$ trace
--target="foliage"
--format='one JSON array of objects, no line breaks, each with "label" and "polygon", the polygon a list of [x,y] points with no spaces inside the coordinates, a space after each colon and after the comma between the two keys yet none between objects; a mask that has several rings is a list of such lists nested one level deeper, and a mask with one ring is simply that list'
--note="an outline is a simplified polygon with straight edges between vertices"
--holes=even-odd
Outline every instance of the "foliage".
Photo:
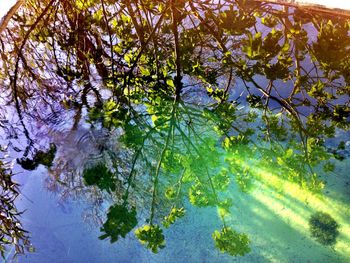
[{"label": "foliage", "polygon": [[98,238],[105,239],[109,237],[111,243],[118,241],[119,236],[124,238],[137,224],[136,211],[135,207],[130,210],[124,205],[119,205],[115,204],[109,208],[107,215],[107,219],[101,228],[101,232],[105,233]]},{"label": "foliage", "polygon": [[34,170],[41,164],[49,168],[53,165],[53,161],[55,157],[56,149],[56,145],[54,144],[50,144],[50,146],[49,150],[45,152],[41,150],[37,151],[34,155],[33,159],[30,159],[26,157],[23,157],[19,159],[17,159],[17,163],[20,164],[23,169],[28,170]]},{"label": "foliage", "polygon": [[5,253],[10,246],[15,246],[15,255],[19,254],[23,254],[27,251],[35,251],[30,241],[30,237],[27,231],[23,227],[20,218],[22,212],[18,211],[15,204],[15,201],[20,192],[18,183],[14,182],[12,178],[11,170],[6,166],[9,165],[0,158],[0,253],[2,258],[5,259]]},{"label": "foliage", "polygon": [[108,168],[102,163],[98,163],[98,164],[90,168],[85,169],[83,173],[83,177],[85,182],[85,184],[89,186],[94,185],[98,186],[101,190],[105,190],[108,192],[115,191],[116,187],[116,181],[114,177],[114,174],[110,172]]},{"label": "foliage", "polygon": [[165,241],[162,229],[157,225],[146,225],[144,226],[139,228],[135,230],[135,234],[139,241],[152,251],[154,253],[158,253],[158,249],[161,249],[165,247]]},{"label": "foliage", "polygon": [[202,183],[196,179],[195,184],[193,184],[189,191],[189,199],[192,204],[199,207],[214,206],[215,206],[216,202],[215,198],[215,194],[212,190],[210,186],[211,185],[206,182],[207,183]]},{"label": "foliage", "polygon": [[172,208],[169,215],[165,217],[164,218],[163,223],[164,227],[169,228],[170,226],[170,225],[174,224],[177,219],[183,217],[185,214],[185,210],[182,206],[182,208],[178,208],[174,207],[175,208]]},{"label": "foliage", "polygon": [[309,220],[309,225],[311,236],[314,238],[320,243],[324,245],[333,245],[336,243],[336,239],[339,234],[339,226],[337,222],[328,214],[323,212],[317,212],[313,214]]},{"label": "foliage", "polygon": [[222,228],[220,232],[216,230],[213,234],[213,238],[215,243],[215,245],[221,252],[231,254],[229,255],[235,256],[239,255],[242,256],[249,252],[250,252],[249,244],[250,242],[247,235],[245,234],[239,233],[235,231],[230,228],[225,227],[223,228]]}]

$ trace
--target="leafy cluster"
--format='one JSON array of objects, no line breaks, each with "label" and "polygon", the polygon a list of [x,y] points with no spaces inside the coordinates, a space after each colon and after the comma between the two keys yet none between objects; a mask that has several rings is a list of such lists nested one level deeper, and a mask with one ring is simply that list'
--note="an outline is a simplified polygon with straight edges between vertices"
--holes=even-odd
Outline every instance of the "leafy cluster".
[{"label": "leafy cluster", "polygon": [[163,223],[164,227],[169,228],[170,226],[170,225],[174,224],[177,219],[183,217],[185,214],[185,209],[183,207],[179,208],[173,207],[175,208],[172,208],[169,215],[164,217]]},{"label": "leafy cluster", "polygon": [[101,190],[105,190],[109,192],[115,191],[116,187],[116,181],[115,176],[103,163],[99,163],[90,168],[85,169],[83,173],[83,177],[85,182],[85,184],[89,186],[94,185],[98,186]]},{"label": "leafy cluster", "polygon": [[226,227],[222,228],[220,232],[216,230],[213,234],[213,237],[215,245],[221,252],[224,252],[229,254],[233,256],[237,256],[238,255],[242,256],[249,252],[250,252],[249,244],[250,242],[247,235],[242,233],[239,233],[230,228]]},{"label": "leafy cluster", "polygon": [[50,148],[45,152],[41,150],[36,151],[32,159],[25,157],[24,157],[17,159],[17,163],[20,164],[23,169],[30,170],[34,170],[41,164],[47,167],[51,167],[53,165],[53,161],[55,157],[56,149],[56,145],[54,144],[50,144]]},{"label": "leafy cluster", "polygon": [[164,248],[165,246],[165,241],[162,229],[157,225],[146,225],[144,226],[139,228],[135,230],[135,234],[142,244],[143,244],[148,248],[154,253],[158,253],[158,249]]},{"label": "leafy cluster", "polygon": [[107,219],[101,228],[101,232],[105,233],[98,238],[103,239],[110,238],[111,243],[117,242],[120,236],[124,238],[137,224],[136,211],[135,207],[130,210],[124,205],[119,205],[115,204],[109,208],[107,215]]}]

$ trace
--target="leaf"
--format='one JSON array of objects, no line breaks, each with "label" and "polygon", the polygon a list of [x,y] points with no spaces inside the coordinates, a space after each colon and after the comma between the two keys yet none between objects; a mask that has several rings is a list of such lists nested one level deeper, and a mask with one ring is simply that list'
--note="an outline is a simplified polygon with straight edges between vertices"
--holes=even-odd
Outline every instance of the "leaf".
[{"label": "leaf", "polygon": [[285,164],[285,163],[281,157],[277,157],[277,162],[280,166],[284,166]]},{"label": "leaf", "polygon": [[143,76],[150,76],[151,74],[148,68],[142,67],[140,67],[140,71]]},{"label": "leaf", "polygon": [[172,79],[167,79],[166,82],[167,85],[173,88],[175,88],[175,87],[174,83]]},{"label": "leaf", "polygon": [[293,153],[293,149],[289,148],[286,152],[285,154],[285,158],[289,158],[292,157],[294,152]]}]

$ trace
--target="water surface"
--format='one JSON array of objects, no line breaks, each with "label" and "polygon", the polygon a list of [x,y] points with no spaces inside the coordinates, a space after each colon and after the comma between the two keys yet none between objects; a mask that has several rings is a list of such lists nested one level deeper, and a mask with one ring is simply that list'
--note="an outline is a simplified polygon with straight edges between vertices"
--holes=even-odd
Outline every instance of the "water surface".
[{"label": "water surface", "polygon": [[252,1],[120,1],[34,1],[24,6],[1,35],[0,110],[1,177],[0,248],[9,263],[16,253],[18,262],[347,262],[350,254],[349,190],[350,148],[349,119],[350,55],[349,20],[345,17],[315,14],[298,9]]}]

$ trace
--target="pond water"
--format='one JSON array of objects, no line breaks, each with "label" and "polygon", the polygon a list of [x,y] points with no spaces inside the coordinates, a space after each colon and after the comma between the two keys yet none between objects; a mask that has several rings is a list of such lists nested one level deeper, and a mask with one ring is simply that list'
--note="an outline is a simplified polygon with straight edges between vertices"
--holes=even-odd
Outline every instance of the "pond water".
[{"label": "pond water", "polygon": [[286,262],[350,262],[350,54],[350,20],[345,16],[320,15],[293,8],[252,1],[56,1],[40,1],[32,0],[22,7],[0,36],[0,187],[0,251],[5,262]]}]

